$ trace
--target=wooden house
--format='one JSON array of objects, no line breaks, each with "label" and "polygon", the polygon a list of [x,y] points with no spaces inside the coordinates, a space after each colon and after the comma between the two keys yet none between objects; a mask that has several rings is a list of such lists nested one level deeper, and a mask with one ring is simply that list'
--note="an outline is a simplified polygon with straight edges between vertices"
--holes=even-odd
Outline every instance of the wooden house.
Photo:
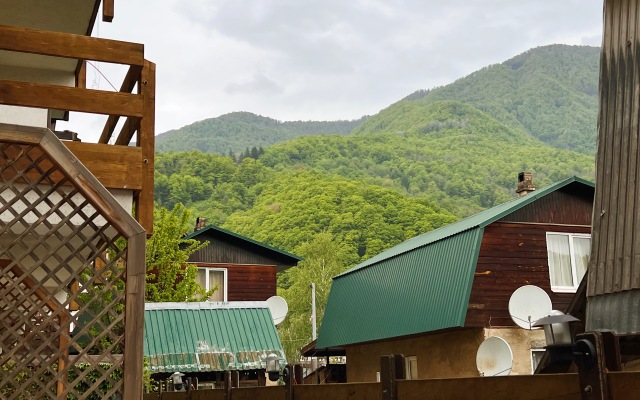
[{"label": "wooden house", "polygon": [[210,301],[265,301],[270,297],[276,295],[277,283],[277,273],[295,265],[303,259],[285,251],[213,225],[202,226],[184,238],[208,242],[207,246],[191,255],[188,262],[194,264],[198,267],[198,279],[202,286],[208,290],[218,284],[219,289],[213,295]]},{"label": "wooden house", "polygon": [[273,353],[284,360],[285,355],[266,300],[276,295],[277,283],[277,273],[295,265],[302,259],[298,256],[213,225],[205,226],[204,219],[198,218],[195,231],[183,238],[207,242],[206,246],[190,256],[188,262],[198,267],[197,281],[206,290],[218,287],[206,303],[147,303],[145,311],[145,354],[150,361],[148,370],[156,380],[166,379],[171,373],[179,372],[197,380],[208,387],[219,387],[223,385],[224,371],[233,371],[237,373],[238,384],[245,386],[265,385],[265,357]]},{"label": "wooden house", "polygon": [[[146,235],[151,232],[153,213],[153,177],[155,65],[144,59],[144,45],[90,37],[100,10],[105,21],[113,19],[114,0],[72,0],[61,2],[32,0],[18,1],[0,0],[0,188],[0,393],[7,398],[142,398],[142,359],[145,266],[144,259]],[[119,92],[86,89],[86,70],[92,61],[126,65],[127,71]],[[69,119],[71,111],[105,115],[105,126],[98,132],[58,132],[57,121]],[[91,133],[100,137],[97,144],[79,141]],[[80,320],[88,321],[75,337],[71,332]]]},{"label": "wooden house", "polygon": [[335,277],[317,342],[317,350],[343,348],[346,355],[348,382],[375,381],[381,354],[404,354],[407,358],[409,377],[415,379],[479,376],[475,361],[478,347],[488,336],[500,336],[510,344],[514,359],[512,374],[531,374],[545,344],[543,331],[520,329],[510,318],[508,307],[510,295],[522,285],[538,285],[550,295],[554,309],[565,311],[584,274],[590,247],[589,243],[594,185],[575,177],[535,191],[452,224],[413,238],[386,251]]}]

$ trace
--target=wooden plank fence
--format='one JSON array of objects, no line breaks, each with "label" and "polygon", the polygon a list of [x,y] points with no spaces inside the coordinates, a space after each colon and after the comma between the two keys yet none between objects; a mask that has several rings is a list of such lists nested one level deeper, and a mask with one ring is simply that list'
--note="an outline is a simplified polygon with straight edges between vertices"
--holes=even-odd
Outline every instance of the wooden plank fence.
[{"label": "wooden plank fence", "polygon": [[[578,374],[568,374],[530,375],[512,376],[414,380],[397,380],[396,400],[572,400],[581,400],[581,391]],[[170,392],[146,394],[144,400],[302,400],[336,400],[340,399],[359,400],[384,400],[383,383],[350,383],[346,384],[292,385],[292,398],[287,399],[285,386],[202,390],[196,390],[189,392]],[[608,377],[610,400],[623,400],[640,398],[640,372],[609,372]]]}]

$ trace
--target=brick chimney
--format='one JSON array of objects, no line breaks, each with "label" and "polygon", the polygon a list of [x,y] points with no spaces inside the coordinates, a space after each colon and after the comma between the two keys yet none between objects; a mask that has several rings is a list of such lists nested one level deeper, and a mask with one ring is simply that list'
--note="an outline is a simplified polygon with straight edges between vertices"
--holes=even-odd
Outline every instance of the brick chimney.
[{"label": "brick chimney", "polygon": [[518,180],[516,192],[520,197],[524,196],[530,192],[535,191],[537,187],[533,183],[532,178],[532,174],[529,172],[520,172],[518,175]]},{"label": "brick chimney", "polygon": [[206,218],[201,217],[197,217],[196,220],[195,231],[201,230],[207,226],[206,221],[207,221]]}]

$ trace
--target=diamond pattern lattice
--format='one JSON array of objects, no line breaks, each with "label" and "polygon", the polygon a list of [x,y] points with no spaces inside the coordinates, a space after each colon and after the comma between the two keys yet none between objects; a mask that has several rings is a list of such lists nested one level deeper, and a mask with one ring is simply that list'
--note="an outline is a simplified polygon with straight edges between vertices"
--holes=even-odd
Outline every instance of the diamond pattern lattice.
[{"label": "diamond pattern lattice", "polygon": [[125,330],[125,295],[128,239],[110,223],[108,216],[85,196],[74,180],[37,144],[0,143],[0,289],[0,399],[46,398],[122,398],[124,369],[123,359]]}]

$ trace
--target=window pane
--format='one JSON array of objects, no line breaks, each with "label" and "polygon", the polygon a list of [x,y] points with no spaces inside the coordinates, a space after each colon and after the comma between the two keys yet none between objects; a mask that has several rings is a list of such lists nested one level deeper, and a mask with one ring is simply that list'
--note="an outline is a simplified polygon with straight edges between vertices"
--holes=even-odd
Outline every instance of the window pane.
[{"label": "window pane", "polygon": [[206,269],[202,268],[198,268],[196,279],[197,284],[206,290]]},{"label": "window pane", "polygon": [[547,234],[547,245],[549,265],[551,286],[573,286],[571,259],[569,249],[569,236],[565,235]]},{"label": "window pane", "polygon": [[209,270],[209,288],[212,289],[216,287],[218,288],[209,299],[211,301],[224,301],[224,287],[223,289],[224,281],[224,271],[218,270]]},{"label": "window pane", "polygon": [[587,269],[588,264],[590,256],[590,250],[591,242],[590,238],[586,237],[574,237],[573,239],[574,255],[576,263],[576,267],[577,275],[576,285],[578,285],[582,279]]}]

